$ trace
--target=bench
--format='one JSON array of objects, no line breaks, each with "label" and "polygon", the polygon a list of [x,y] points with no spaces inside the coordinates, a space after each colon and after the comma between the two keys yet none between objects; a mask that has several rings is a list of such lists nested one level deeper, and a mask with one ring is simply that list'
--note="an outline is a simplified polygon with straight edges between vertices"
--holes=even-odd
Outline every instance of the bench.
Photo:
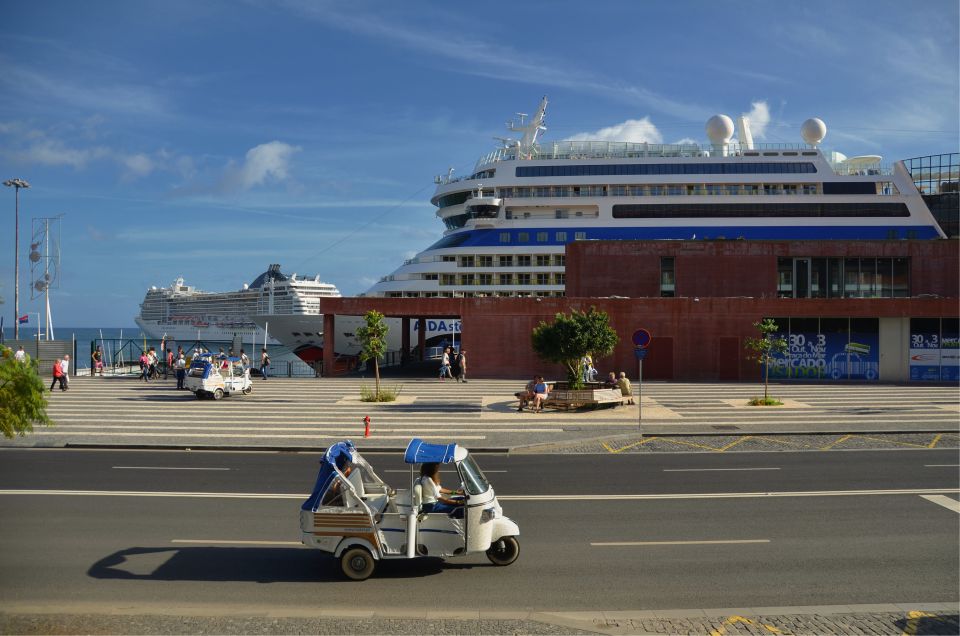
[{"label": "bench", "polygon": [[545,407],[568,410],[587,407],[596,408],[611,406],[618,406],[630,400],[632,396],[623,396],[619,388],[588,388],[579,390],[563,389],[556,389],[550,392],[547,399],[544,403]]}]

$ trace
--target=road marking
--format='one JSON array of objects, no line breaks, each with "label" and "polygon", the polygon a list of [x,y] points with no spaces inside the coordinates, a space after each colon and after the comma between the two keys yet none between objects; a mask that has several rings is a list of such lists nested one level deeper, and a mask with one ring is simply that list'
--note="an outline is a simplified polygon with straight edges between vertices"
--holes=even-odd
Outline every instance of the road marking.
[{"label": "road marking", "polygon": [[955,500],[943,495],[921,495],[922,498],[944,507],[956,513],[960,513],[960,501]]},{"label": "road marking", "polygon": [[173,539],[170,543],[179,544],[230,545],[291,545],[300,546],[303,542],[295,541],[279,541],[257,540],[226,540],[212,539],[208,540],[200,539]]},{"label": "road marking", "polygon": [[747,544],[770,543],[770,539],[751,539],[749,540],[705,540],[683,541],[646,541],[604,542],[591,542],[590,545],[596,547],[642,546],[682,545],[707,545],[730,544]]},{"label": "road marking", "polygon": [[934,438],[927,447],[931,449],[935,447],[942,437],[943,435],[942,433],[938,433]]},{"label": "road marking", "polygon": [[924,465],[924,467],[960,467],[960,464],[926,464],[928,465]]},{"label": "road marking", "polygon": [[820,449],[825,451],[829,450],[835,446],[842,443],[847,440],[854,436],[849,434],[840,437],[829,444]]},{"label": "road marking", "polygon": [[[56,436],[60,435],[71,436],[143,437],[177,437],[200,438],[255,438],[268,439],[272,438],[283,439],[342,439],[342,435],[318,435],[274,434],[249,434],[221,433],[155,433],[145,432],[139,433],[111,432],[107,433],[66,430],[59,431],[33,431],[32,435]],[[411,435],[392,435],[372,434],[371,439],[398,439],[409,440]],[[420,435],[420,439],[438,439],[447,440],[450,436],[449,432],[445,435]],[[484,440],[486,436],[456,434],[458,439],[465,439]],[[562,429],[537,429],[537,432],[562,432]],[[337,429],[329,429],[333,432]],[[529,429],[523,429],[526,433]]]},{"label": "road marking", "polygon": [[663,472],[700,472],[723,471],[771,471],[782,470],[778,467],[750,467],[746,468],[699,468],[677,469],[663,469]]},{"label": "road marking", "polygon": [[[707,499],[799,497],[859,496],[908,495],[936,495],[960,493],[960,488],[942,488],[938,489],[899,489],[877,490],[821,491],[738,492],[713,493],[626,494],[618,495],[605,494],[587,495],[499,495],[498,499],[506,501],[613,501],[646,500]],[[80,490],[46,490],[2,489],[0,495],[41,496],[105,496],[128,497],[211,498],[238,499],[305,499],[310,493],[264,493],[228,492],[118,491]]]},{"label": "road marking", "polygon": [[183,470],[206,471],[228,471],[232,470],[231,468],[219,467],[172,467],[150,466],[112,466],[113,469],[147,470]]}]

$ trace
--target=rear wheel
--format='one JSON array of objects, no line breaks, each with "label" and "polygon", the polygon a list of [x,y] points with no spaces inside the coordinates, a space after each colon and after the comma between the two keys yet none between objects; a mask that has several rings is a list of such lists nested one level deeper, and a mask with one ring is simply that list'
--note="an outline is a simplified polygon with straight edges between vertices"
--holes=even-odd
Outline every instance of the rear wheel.
[{"label": "rear wheel", "polygon": [[349,578],[353,580],[365,580],[373,573],[375,566],[375,560],[367,549],[360,547],[354,547],[345,551],[341,557],[341,568],[344,574]]},{"label": "rear wheel", "polygon": [[252,393],[252,386],[248,386],[242,390],[242,393],[245,395],[250,395],[248,394]]},{"label": "rear wheel", "polygon": [[519,557],[519,543],[516,537],[504,537],[493,543],[486,552],[487,557],[494,565],[501,566],[506,566],[511,564]]},{"label": "rear wheel", "polygon": [[221,400],[224,395],[224,393],[222,389],[218,388],[213,392],[213,399],[216,400]]}]

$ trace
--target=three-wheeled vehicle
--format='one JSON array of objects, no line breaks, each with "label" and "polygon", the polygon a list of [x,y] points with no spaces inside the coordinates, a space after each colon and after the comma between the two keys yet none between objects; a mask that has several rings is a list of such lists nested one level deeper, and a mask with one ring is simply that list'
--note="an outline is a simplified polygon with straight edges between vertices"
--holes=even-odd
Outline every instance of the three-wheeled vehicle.
[{"label": "three-wheeled vehicle", "polygon": [[199,354],[193,358],[185,378],[184,387],[195,393],[197,399],[211,398],[218,400],[227,395],[238,392],[245,394],[251,393],[253,387],[248,368],[244,366],[240,358],[236,357],[218,356],[211,354]]},{"label": "three-wheeled vehicle", "polygon": [[[516,523],[504,516],[493,489],[467,449],[456,444],[438,445],[412,439],[404,454],[404,461],[411,466],[410,489],[396,491],[382,481],[349,440],[336,443],[326,450],[312,494],[301,506],[300,523],[303,544],[329,553],[339,558],[342,571],[351,580],[364,580],[373,573],[376,562],[383,559],[409,559],[426,556],[443,558],[484,553],[494,565],[503,566],[513,563],[519,555],[519,529]],[[464,496],[461,518],[441,512],[424,513],[421,503],[422,488],[415,478],[414,465],[424,463],[454,464]]]}]

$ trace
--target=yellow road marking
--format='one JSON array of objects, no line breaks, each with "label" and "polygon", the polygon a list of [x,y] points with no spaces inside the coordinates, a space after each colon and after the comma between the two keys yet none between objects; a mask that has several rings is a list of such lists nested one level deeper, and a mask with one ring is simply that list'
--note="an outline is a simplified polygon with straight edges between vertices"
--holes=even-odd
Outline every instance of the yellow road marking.
[{"label": "yellow road marking", "polygon": [[718,448],[706,445],[699,444],[678,439],[672,439],[664,438],[663,441],[699,448],[716,452],[723,452]]},{"label": "yellow road marking", "polygon": [[782,634],[781,630],[771,625],[754,621],[745,617],[739,616],[730,616],[722,622],[718,628],[709,632],[710,636],[723,636],[727,633],[726,626],[732,626],[738,623],[742,623],[751,626],[758,625],[762,627],[772,634]]},{"label": "yellow road marking", "polygon": [[909,611],[907,615],[908,620],[905,628],[903,632],[903,636],[915,636],[915,635],[920,624],[921,619],[926,618],[932,618],[938,621],[942,620],[938,616],[926,612],[918,611]]},{"label": "yellow road marking", "polygon": [[743,436],[735,441],[728,444],[720,448],[718,452],[724,452],[729,449],[739,444],[748,440],[752,439],[752,436]]},{"label": "yellow road marking", "polygon": [[637,446],[641,446],[654,440],[659,439],[656,437],[649,437],[641,440],[637,442],[615,449],[611,447],[606,443],[602,443],[602,445],[608,452],[616,454]]},{"label": "yellow road marking", "polygon": [[931,443],[926,447],[931,449],[935,447],[942,437],[943,435],[942,433],[938,433],[931,442]]},{"label": "yellow road marking", "polygon": [[877,441],[883,443],[890,443],[905,446],[917,448],[927,448],[929,447],[923,444],[919,444],[908,442],[904,442],[893,440],[886,440],[870,436],[862,435],[858,435],[859,438],[873,441]]},{"label": "yellow road marking", "polygon": [[766,436],[762,437],[754,437],[754,439],[758,441],[768,442],[773,442],[782,444],[787,445],[799,446],[805,448],[814,448],[807,444],[802,443],[788,440],[783,440]]},{"label": "yellow road marking", "polygon": [[835,446],[853,437],[854,436],[849,434],[841,437],[826,446],[823,447],[819,450],[824,450],[824,451],[832,449]]}]

